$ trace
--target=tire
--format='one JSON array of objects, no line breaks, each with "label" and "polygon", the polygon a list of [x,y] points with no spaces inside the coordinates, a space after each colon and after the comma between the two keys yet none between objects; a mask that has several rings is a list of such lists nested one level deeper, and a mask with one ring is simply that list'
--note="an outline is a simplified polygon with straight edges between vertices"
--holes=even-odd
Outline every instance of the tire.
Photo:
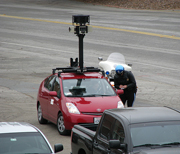
[{"label": "tire", "polygon": [[62,113],[59,113],[57,120],[57,129],[60,135],[69,135],[70,133],[70,131],[68,130],[66,130],[64,123],[64,119]]},{"label": "tire", "polygon": [[40,124],[46,124],[48,121],[45,119],[43,117],[41,106],[39,103],[37,110],[37,114],[38,120]]}]

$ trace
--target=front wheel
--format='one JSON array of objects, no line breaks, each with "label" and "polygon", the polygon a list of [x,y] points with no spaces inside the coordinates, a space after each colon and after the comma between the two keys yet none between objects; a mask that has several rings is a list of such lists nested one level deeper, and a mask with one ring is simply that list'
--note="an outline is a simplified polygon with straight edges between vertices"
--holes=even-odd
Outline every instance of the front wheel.
[{"label": "front wheel", "polygon": [[39,103],[37,110],[37,114],[39,123],[42,124],[46,124],[48,121],[45,119],[43,117],[41,106]]},{"label": "front wheel", "polygon": [[62,114],[61,112],[58,116],[57,123],[57,127],[58,131],[60,134],[61,135],[67,135],[71,132],[68,130],[66,130],[64,123],[64,119]]}]

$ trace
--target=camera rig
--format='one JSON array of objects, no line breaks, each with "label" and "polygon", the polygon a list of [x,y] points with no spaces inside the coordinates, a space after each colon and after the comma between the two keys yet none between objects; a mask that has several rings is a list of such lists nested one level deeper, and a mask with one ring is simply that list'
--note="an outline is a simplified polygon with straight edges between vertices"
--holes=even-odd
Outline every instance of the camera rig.
[{"label": "camera rig", "polygon": [[69,27],[69,32],[74,32],[74,34],[80,35],[78,34],[83,34],[87,33],[92,30],[90,24],[90,16],[88,15],[73,15],[72,18],[72,25],[74,26]]},{"label": "camera rig", "polygon": [[74,34],[76,34],[79,38],[79,64],[78,62],[78,58],[75,59],[75,61],[73,61],[73,58],[70,58],[70,66],[73,67],[78,67],[78,63],[81,71],[82,73],[84,68],[83,65],[83,39],[85,35],[85,33],[87,33],[92,30],[91,26],[89,26],[90,24],[90,16],[88,15],[73,15],[72,18],[72,25],[74,26],[69,27],[69,32],[74,32]]},{"label": "camera rig", "polygon": [[[101,72],[103,76],[105,76],[104,71],[98,68],[92,67],[83,67],[83,39],[85,35],[85,33],[89,33],[87,32],[92,31],[92,29],[89,25],[90,23],[90,19],[89,15],[73,15],[72,18],[72,25],[74,26],[69,27],[69,32],[74,32],[79,38],[79,62],[77,57],[74,61],[73,58],[70,58],[70,67],[65,67],[52,69],[52,73],[55,74],[55,73],[58,69],[58,75],[59,77],[61,73],[75,73],[92,72]],[[79,64],[79,67],[78,65]]]}]

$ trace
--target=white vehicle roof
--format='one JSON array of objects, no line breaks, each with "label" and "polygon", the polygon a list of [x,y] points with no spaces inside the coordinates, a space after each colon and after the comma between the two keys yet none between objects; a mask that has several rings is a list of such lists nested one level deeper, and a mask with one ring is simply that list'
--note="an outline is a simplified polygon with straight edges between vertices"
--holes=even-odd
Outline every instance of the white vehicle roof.
[{"label": "white vehicle roof", "polygon": [[22,132],[20,133],[25,132],[38,132],[38,130],[36,128],[29,124],[24,122],[0,122],[0,134],[9,133],[17,133]]}]

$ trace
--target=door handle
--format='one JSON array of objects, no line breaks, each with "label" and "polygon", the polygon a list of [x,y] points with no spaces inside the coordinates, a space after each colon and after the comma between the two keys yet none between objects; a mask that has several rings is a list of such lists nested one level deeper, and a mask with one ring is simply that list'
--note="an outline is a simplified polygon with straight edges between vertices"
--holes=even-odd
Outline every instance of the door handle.
[{"label": "door handle", "polygon": [[111,150],[110,149],[106,149],[107,153],[108,154],[112,153],[111,152]]},{"label": "door handle", "polygon": [[94,143],[94,147],[97,147],[98,146],[98,142],[96,140]]}]

